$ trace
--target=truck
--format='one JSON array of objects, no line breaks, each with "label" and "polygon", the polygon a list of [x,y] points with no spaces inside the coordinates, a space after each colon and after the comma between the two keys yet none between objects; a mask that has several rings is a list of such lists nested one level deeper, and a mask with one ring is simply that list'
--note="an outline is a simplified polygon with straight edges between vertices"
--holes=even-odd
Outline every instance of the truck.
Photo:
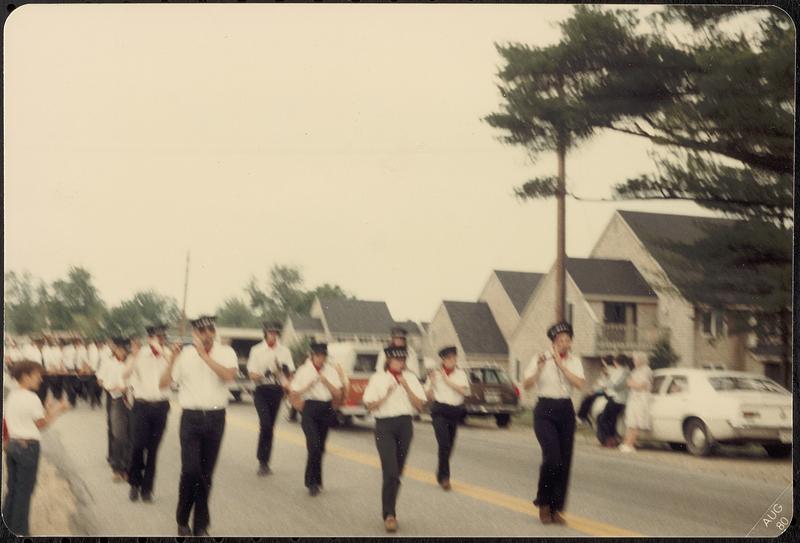
[{"label": "truck", "polygon": [[238,365],[238,371],[235,380],[228,383],[229,390],[235,402],[240,402],[244,394],[252,395],[255,388],[255,384],[250,378],[246,368],[250,350],[253,346],[264,340],[264,332],[258,328],[247,328],[217,327],[217,337],[222,344],[231,346],[237,355]]}]

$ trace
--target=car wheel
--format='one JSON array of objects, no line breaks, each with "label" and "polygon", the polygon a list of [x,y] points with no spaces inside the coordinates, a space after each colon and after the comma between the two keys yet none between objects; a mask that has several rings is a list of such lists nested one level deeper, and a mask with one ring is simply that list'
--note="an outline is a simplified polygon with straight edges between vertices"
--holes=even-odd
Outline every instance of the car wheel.
[{"label": "car wheel", "polygon": [[675,451],[682,451],[680,452],[686,451],[686,447],[687,448],[685,443],[674,442],[670,442],[669,445],[670,448]]},{"label": "car wheel", "polygon": [[511,416],[508,414],[495,414],[496,421],[497,427],[504,428],[510,425],[511,420]]},{"label": "car wheel", "polygon": [[337,412],[337,417],[338,425],[342,427],[348,427],[352,426],[353,420],[352,421],[352,416],[339,414]]},{"label": "car wheel", "polygon": [[785,458],[791,456],[792,448],[792,444],[773,444],[769,445],[763,445],[769,457],[774,458]]},{"label": "car wheel", "polygon": [[686,441],[687,450],[693,455],[698,456],[707,456],[711,453],[713,446],[713,440],[704,423],[698,419],[690,419],[685,425],[684,430],[684,434]]}]

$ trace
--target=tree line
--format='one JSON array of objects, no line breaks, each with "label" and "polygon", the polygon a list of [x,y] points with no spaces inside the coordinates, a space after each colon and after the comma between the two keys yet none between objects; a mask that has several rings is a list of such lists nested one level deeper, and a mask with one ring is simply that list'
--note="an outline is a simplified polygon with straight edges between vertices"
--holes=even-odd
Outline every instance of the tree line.
[{"label": "tree line", "polygon": [[[64,277],[49,284],[27,272],[8,271],[4,275],[4,325],[6,330],[14,334],[25,335],[49,331],[64,331],[76,333],[88,338],[140,335],[148,323],[177,323],[181,318],[181,312],[175,299],[151,289],[139,291],[116,305],[110,306],[102,298],[94,283],[91,273],[84,267],[72,266]],[[301,270],[296,267],[276,264],[269,271],[264,282],[253,276],[243,290],[245,296],[226,299],[216,311],[219,326],[248,327],[260,327],[263,320],[277,320],[283,322],[288,314],[308,315],[315,296],[353,298],[339,286],[326,283],[310,289],[305,287]]]}]

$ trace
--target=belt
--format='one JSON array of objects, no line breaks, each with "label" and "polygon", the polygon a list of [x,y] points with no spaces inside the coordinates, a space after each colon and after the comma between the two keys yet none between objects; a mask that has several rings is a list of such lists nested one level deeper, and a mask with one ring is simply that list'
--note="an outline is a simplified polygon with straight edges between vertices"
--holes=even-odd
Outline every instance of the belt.
[{"label": "belt", "polygon": [[166,398],[157,400],[145,400],[134,396],[134,399],[136,403],[147,404],[153,404],[168,403],[169,399]]},{"label": "belt", "polygon": [[217,408],[203,409],[183,408],[183,412],[186,413],[207,414],[211,414],[216,413],[225,412],[226,408],[224,407],[219,407]]}]

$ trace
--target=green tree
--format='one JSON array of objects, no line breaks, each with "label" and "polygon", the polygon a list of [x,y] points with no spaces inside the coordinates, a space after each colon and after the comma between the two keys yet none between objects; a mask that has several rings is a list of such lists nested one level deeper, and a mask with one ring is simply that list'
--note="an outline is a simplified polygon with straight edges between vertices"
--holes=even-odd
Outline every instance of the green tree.
[{"label": "green tree", "polygon": [[180,319],[181,313],[178,307],[177,302],[174,298],[162,295],[152,290],[136,292],[130,301],[137,309],[145,323],[164,323],[168,325],[175,325]]},{"label": "green tree", "polygon": [[[34,277],[28,272],[19,273],[10,271],[4,274],[4,319],[9,329],[15,333],[23,335],[40,331],[46,327],[46,308],[41,304],[46,303],[46,298],[43,299],[42,284],[37,288],[34,284]],[[46,289],[43,295],[46,296]]]},{"label": "green tree", "polygon": [[290,345],[289,347],[295,368],[299,368],[305,361],[309,355],[311,338],[305,336]]},{"label": "green tree", "polygon": [[269,278],[266,290],[262,288],[255,277],[251,278],[245,290],[249,298],[251,308],[264,320],[275,320],[283,322],[289,313],[293,313],[305,316],[309,314],[315,296],[351,298],[352,296],[338,286],[325,283],[310,290],[306,290],[300,269],[292,266],[274,265],[269,272]]},{"label": "green tree", "polygon": [[[587,43],[618,55],[624,53],[641,64],[644,56],[656,48],[651,39],[635,36],[634,30],[638,21],[632,11],[620,10],[607,12],[582,6],[576,8],[574,17],[560,24],[563,38],[557,44],[544,47],[533,47],[523,44],[495,45],[504,62],[497,76],[500,81],[498,87],[503,99],[501,110],[483,118],[490,125],[505,132],[500,141],[524,147],[533,161],[544,152],[555,151],[558,161],[558,175],[533,178],[515,191],[520,198],[543,198],[555,196],[558,201],[556,307],[556,320],[564,319],[565,289],[565,228],[566,154],[593,135],[599,126],[605,126],[620,115],[614,108],[596,108],[587,103],[583,95],[595,86],[603,74],[603,70],[585,50]],[[658,81],[648,80],[647,92],[661,92]]]},{"label": "green tree", "polygon": [[257,315],[255,315],[245,301],[240,298],[229,298],[216,310],[217,322],[221,326],[248,328],[253,328],[260,327],[261,323]]},{"label": "green tree", "polygon": [[143,334],[145,325],[145,321],[138,306],[129,300],[122,302],[118,305],[110,309],[103,322],[102,333],[107,337],[126,337],[139,336]]},{"label": "green tree", "polygon": [[91,274],[84,267],[72,267],[68,272],[66,279],[61,279],[54,282],[52,286],[52,298],[49,304],[49,314],[51,327],[56,330],[73,330],[87,336],[96,335],[101,329],[102,322],[105,315],[105,305],[93,283]]},{"label": "green tree", "polygon": [[675,366],[680,359],[679,355],[674,351],[668,338],[664,337],[659,339],[655,344],[650,354],[650,366],[653,370]]}]

